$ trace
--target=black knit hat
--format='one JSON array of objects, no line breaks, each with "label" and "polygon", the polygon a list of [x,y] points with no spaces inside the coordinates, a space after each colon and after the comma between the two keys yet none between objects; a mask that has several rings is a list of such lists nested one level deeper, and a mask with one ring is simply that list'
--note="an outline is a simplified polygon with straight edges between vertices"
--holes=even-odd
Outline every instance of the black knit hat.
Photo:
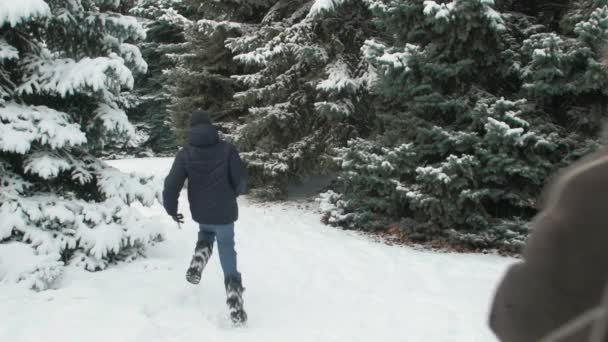
[{"label": "black knit hat", "polygon": [[201,110],[197,110],[192,113],[190,120],[190,127],[192,127],[203,124],[211,124],[211,121],[209,113],[205,111]]}]

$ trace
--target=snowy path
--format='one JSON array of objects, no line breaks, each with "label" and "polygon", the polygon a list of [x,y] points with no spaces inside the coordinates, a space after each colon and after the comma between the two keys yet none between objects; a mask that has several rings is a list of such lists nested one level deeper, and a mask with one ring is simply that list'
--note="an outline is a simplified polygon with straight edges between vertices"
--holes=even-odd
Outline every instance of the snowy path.
[{"label": "snowy path", "polygon": [[[262,207],[241,201],[241,218],[237,227],[237,247],[245,288],[245,304],[250,317],[249,326],[241,329],[231,328],[227,321],[222,276],[217,255],[213,257],[198,287],[186,284],[184,274],[195,242],[196,227],[190,220],[180,232],[166,217],[168,241],[150,249],[148,258],[115,267],[103,272],[90,273],[71,268],[58,290],[35,293],[4,285],[0,286],[0,341],[21,342],[57,341],[68,342],[192,342],[196,341],[213,342],[246,341],[251,342],[322,342],[393,341],[430,342],[438,341],[487,342],[495,341],[486,326],[486,317],[489,301],[496,282],[512,260],[495,256],[445,254],[417,251],[409,248],[386,246],[354,234],[323,226],[317,214],[282,205]],[[169,166],[168,159],[146,159],[115,162],[122,170],[165,173]],[[142,209],[151,214],[158,214],[161,208]],[[182,212],[187,214],[186,203],[181,202]]]}]

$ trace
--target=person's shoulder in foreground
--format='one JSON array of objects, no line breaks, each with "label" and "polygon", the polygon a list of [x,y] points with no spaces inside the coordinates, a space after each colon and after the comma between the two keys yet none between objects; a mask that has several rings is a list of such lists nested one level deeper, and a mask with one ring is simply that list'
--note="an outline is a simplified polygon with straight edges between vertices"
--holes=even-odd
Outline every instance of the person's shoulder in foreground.
[{"label": "person's shoulder in foreground", "polygon": [[[541,210],[532,223],[532,233],[523,251],[523,261],[511,266],[497,290],[490,316],[490,326],[502,342],[537,342],[565,324],[600,304],[608,278],[608,211],[605,206],[608,201],[608,149],[604,149],[581,160],[558,174],[546,191]],[[551,342],[588,341],[590,328],[581,328],[574,336],[552,339]]]}]

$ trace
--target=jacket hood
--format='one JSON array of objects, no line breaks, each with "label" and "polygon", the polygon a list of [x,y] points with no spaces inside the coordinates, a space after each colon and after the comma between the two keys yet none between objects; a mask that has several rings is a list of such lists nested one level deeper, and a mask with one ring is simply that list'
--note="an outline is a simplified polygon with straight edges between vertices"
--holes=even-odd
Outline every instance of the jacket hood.
[{"label": "jacket hood", "polygon": [[211,146],[219,143],[219,136],[217,128],[210,124],[200,124],[191,128],[190,134],[188,140],[189,144],[198,147],[202,147]]}]

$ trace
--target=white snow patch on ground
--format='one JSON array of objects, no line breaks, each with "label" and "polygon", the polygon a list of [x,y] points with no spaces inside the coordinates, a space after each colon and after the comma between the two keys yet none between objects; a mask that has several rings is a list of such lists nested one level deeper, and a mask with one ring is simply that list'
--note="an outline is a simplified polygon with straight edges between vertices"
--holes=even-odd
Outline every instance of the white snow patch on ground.
[{"label": "white snow patch on ground", "polygon": [[[485,255],[436,253],[380,244],[361,236],[321,225],[318,214],[288,205],[260,206],[241,200],[241,219],[237,225],[237,248],[246,291],[244,299],[250,319],[247,327],[235,329],[229,325],[221,269],[215,253],[198,287],[185,282],[185,274],[196,239],[197,227],[190,219],[179,231],[170,219],[165,219],[168,240],[149,249],[148,258],[112,267],[103,272],[91,273],[70,267],[58,289],[37,293],[12,285],[0,285],[0,341],[23,342],[55,341],[70,342],[190,342],[194,341],[227,342],[231,341],[266,342],[396,341],[425,342],[431,341],[486,342],[495,341],[486,324],[488,309],[495,285],[513,259]],[[139,159],[111,162],[122,170],[164,174],[170,167],[170,159]],[[162,208],[141,208],[148,215],[158,214]],[[182,195],[181,211],[188,216],[187,203]]]}]

